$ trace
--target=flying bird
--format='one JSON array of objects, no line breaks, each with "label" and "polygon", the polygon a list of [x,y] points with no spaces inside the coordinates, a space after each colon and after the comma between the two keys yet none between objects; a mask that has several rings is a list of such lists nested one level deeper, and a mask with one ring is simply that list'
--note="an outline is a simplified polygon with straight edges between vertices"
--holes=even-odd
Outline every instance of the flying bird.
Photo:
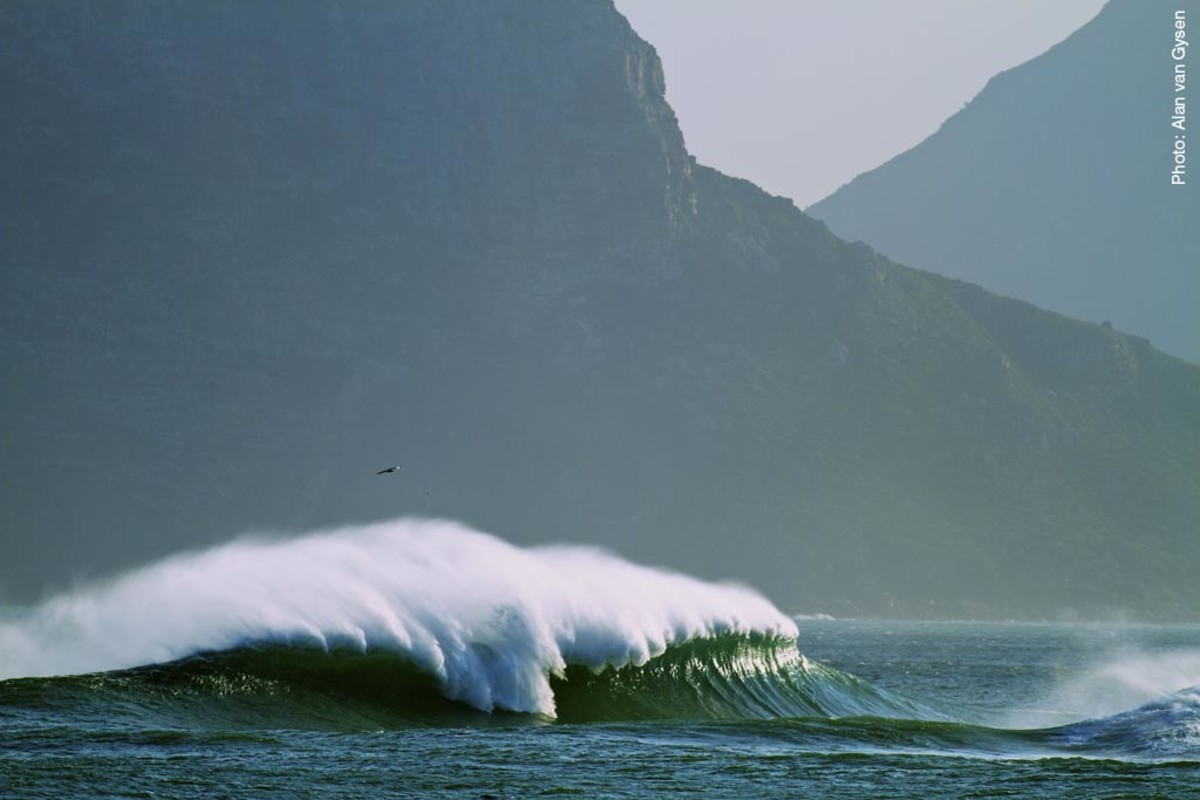
[{"label": "flying bird", "polygon": [[377,472],[376,475],[381,475],[390,473],[394,473],[400,470],[400,465],[395,465],[383,469]]}]

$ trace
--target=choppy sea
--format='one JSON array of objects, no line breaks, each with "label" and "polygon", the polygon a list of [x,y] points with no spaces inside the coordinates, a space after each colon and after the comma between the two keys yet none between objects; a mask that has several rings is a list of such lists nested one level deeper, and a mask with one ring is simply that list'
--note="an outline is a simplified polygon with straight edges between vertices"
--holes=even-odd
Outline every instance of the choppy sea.
[{"label": "choppy sea", "polygon": [[449,522],[404,521],[281,539],[245,539],[205,552],[186,554],[26,607],[0,610],[0,798],[475,798],[688,796],[710,798],[1200,798],[1200,625],[908,622],[792,618],[748,587],[704,582],[578,546],[523,549]]}]

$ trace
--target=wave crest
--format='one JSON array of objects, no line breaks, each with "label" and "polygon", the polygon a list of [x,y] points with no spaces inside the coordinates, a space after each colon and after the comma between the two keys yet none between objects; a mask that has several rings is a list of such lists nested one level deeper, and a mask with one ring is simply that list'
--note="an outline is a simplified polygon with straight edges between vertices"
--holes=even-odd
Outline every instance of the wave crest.
[{"label": "wave crest", "polygon": [[551,678],[565,676],[568,664],[595,670],[643,665],[680,642],[726,635],[753,635],[795,640],[796,625],[755,591],[738,585],[716,584],[631,563],[597,549],[561,546],[524,549],[449,521],[400,520],[282,540],[245,539],[203,552],[170,558],[105,583],[60,596],[0,624],[0,679],[89,673],[171,662],[197,654],[269,645],[396,654],[436,680],[446,697],[482,710],[502,709],[552,716],[557,712]]}]

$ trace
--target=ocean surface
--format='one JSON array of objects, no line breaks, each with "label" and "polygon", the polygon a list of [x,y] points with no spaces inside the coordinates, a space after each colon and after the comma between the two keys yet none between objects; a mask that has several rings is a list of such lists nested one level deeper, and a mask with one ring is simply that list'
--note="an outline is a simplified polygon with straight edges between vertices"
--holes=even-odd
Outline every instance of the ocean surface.
[{"label": "ocean surface", "polygon": [[185,554],[51,599],[37,607],[0,609],[0,798],[479,798],[578,797],[831,798],[1200,798],[1200,625],[885,622],[792,618],[748,587],[708,583],[577,546],[524,549],[446,521],[405,520],[285,539],[246,539],[204,552]]}]

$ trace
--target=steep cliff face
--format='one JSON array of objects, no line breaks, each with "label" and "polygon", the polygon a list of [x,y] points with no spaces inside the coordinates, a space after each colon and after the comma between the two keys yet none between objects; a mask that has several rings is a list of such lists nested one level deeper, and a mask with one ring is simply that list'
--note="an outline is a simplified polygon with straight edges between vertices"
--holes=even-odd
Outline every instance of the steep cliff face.
[{"label": "steep cliff face", "polygon": [[1045,54],[993,78],[974,100],[917,147],[860,176],[808,210],[844,238],[865,241],[896,260],[953,277],[1069,315],[1149,338],[1159,348],[1197,364],[1200,360],[1200,319],[1195,298],[1200,297],[1200,240],[1184,233],[1200,220],[1200,190],[1170,183],[1177,134],[1187,134],[1173,127],[1175,62],[1171,56],[1176,11],[1200,20],[1200,4],[1192,0],[1111,0],[1094,20]]},{"label": "steep cliff face", "polygon": [[[15,557],[0,562],[3,591],[17,599],[72,577],[260,528],[297,528],[411,513],[456,516],[521,542],[572,540],[611,546],[634,558],[757,584],[787,608],[901,614],[1044,614],[1067,608],[1181,615],[1196,602],[1200,370],[1159,354],[1143,342],[891,263],[863,245],[847,245],[787,201],[693,163],[663,94],[662,66],[608,2],[303,4],[7,3],[0,7],[0,55],[18,101],[3,121],[0,303],[5,531]],[[374,467],[400,459],[402,480],[375,479]]]},{"label": "steep cliff face", "polygon": [[[29,237],[29,226],[57,245],[62,223],[98,229],[97,211],[116,212],[106,198],[117,197],[148,223],[177,223],[182,201],[164,209],[161,197],[187,195],[187,205],[222,217],[189,219],[193,244],[206,244],[236,228],[253,233],[281,217],[308,216],[322,234],[339,232],[329,214],[375,214],[402,231],[478,240],[609,243],[659,237],[679,202],[689,167],[673,114],[663,100],[663,71],[654,53],[610,8],[571,0],[558,9],[412,2],[368,9],[314,4],[195,3],[146,9],[141,3],[5,5],[6,51],[19,118],[8,127],[7,174],[40,188],[7,223]],[[613,174],[614,149],[631,159],[626,170]]]}]

